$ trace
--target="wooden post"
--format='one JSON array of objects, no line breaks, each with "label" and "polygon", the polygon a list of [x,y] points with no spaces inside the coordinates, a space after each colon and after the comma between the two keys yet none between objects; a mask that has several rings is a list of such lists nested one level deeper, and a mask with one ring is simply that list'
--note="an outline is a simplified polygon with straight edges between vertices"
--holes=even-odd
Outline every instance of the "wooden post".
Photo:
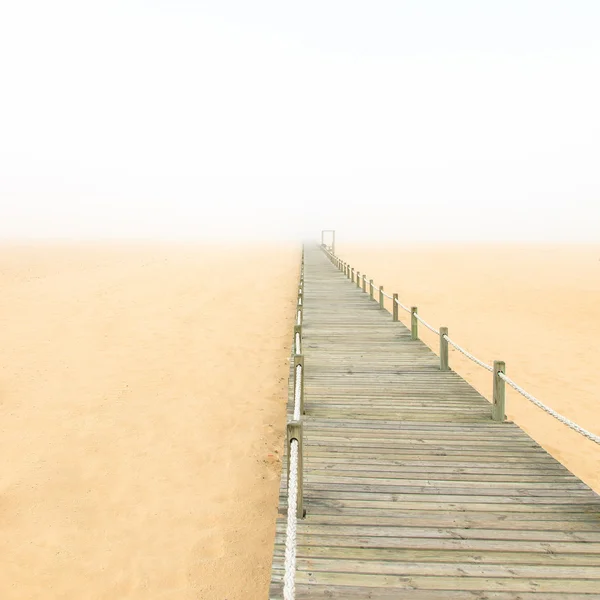
[{"label": "wooden post", "polygon": [[505,362],[501,361],[494,361],[493,368],[493,396],[492,419],[499,422],[504,422],[505,418],[505,382],[497,375],[500,373],[505,373]]},{"label": "wooden post", "polygon": [[358,288],[360,289],[360,271],[357,271],[356,282]]},{"label": "wooden post", "polygon": [[449,371],[448,341],[443,337],[448,335],[448,327],[440,327],[439,333],[440,339],[440,371]]},{"label": "wooden post", "polygon": [[374,294],[374,292],[373,279],[370,279],[369,282],[369,291],[371,300],[373,300]]},{"label": "wooden post", "polygon": [[304,355],[294,355],[294,391],[296,388],[296,379],[297,365],[302,367],[301,371],[300,392],[300,413],[301,415],[305,414],[304,397]]},{"label": "wooden post", "polygon": [[351,268],[351,280],[353,284],[354,282],[354,272],[355,274],[354,268]]},{"label": "wooden post", "polygon": [[296,516],[301,519],[305,517],[306,513],[303,506],[303,425],[302,421],[292,421],[287,424],[287,442],[288,446],[287,451],[287,455],[288,479],[287,484],[289,490],[290,457],[291,443],[294,439],[298,441],[298,494],[297,511]]},{"label": "wooden post", "polygon": [[380,308],[383,309],[384,309],[384,289],[382,285],[380,285],[379,288],[379,300]]},{"label": "wooden post", "polygon": [[363,274],[362,279],[362,286],[363,292],[367,293],[366,292],[366,276],[367,275]]},{"label": "wooden post", "polygon": [[398,294],[394,292],[393,297],[393,305],[392,309],[393,321],[398,321],[398,302],[397,304]]},{"label": "wooden post", "polygon": [[297,306],[297,316],[296,325],[302,325],[303,321],[303,308],[300,304],[300,306]]},{"label": "wooden post", "polygon": [[414,340],[418,340],[418,321],[416,317],[417,311],[418,313],[417,307],[411,307],[411,339]]}]

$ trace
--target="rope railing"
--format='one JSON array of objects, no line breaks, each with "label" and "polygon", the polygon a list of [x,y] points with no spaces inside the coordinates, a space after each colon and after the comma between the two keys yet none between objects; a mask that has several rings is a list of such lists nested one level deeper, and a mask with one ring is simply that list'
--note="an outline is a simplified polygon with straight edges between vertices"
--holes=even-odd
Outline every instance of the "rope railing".
[{"label": "rope railing", "polygon": [[284,600],[294,600],[295,596],[296,549],[297,543],[296,537],[297,529],[298,478],[299,448],[299,443],[297,439],[292,439],[289,447],[290,458],[289,462],[290,466],[290,470],[288,476],[288,500],[286,533],[285,556],[285,565],[283,594]]},{"label": "rope railing", "polygon": [[499,377],[512,388],[528,400],[563,424],[595,443],[600,445],[600,436],[588,431],[544,404],[517,384],[503,373],[499,373]]},{"label": "rope railing", "polygon": [[404,310],[409,313],[411,312],[410,308],[409,308],[403,304],[397,299],[395,301],[398,305],[398,306]]},{"label": "rope railing", "polygon": [[482,361],[457,344],[446,335],[444,335],[444,340],[448,343],[461,353],[466,357],[483,368],[489,371],[489,372],[493,372],[493,368]]},{"label": "rope railing", "polygon": [[296,558],[297,538],[297,521],[304,516],[303,501],[303,458],[302,447],[303,435],[302,416],[304,412],[304,357],[302,353],[303,292],[304,284],[304,265],[302,260],[301,274],[298,295],[296,322],[294,327],[293,400],[292,420],[287,423],[287,515],[284,564],[283,591],[283,600],[295,600],[295,592]]},{"label": "rope railing", "polygon": [[[600,445],[600,436],[588,431],[549,407],[529,393],[505,375],[505,363],[501,361],[494,361],[493,367],[478,358],[449,338],[447,327],[442,327],[438,330],[423,319],[418,313],[417,307],[408,307],[399,302],[397,294],[390,295],[383,291],[383,286],[377,286],[379,290],[379,300],[380,308],[384,309],[384,297],[392,300],[392,316],[394,321],[398,321],[398,307],[411,314],[411,339],[418,340],[418,322],[440,338],[440,370],[445,371],[449,370],[448,361],[448,344],[476,364],[489,372],[493,373],[493,395],[492,418],[501,422],[505,420],[505,383],[536,406],[563,424],[590,440]],[[354,268],[340,259],[325,247],[321,247],[334,264],[354,283]],[[370,280],[370,295],[373,299],[373,289],[376,285]],[[360,287],[359,271],[357,271],[356,284]],[[363,273],[362,278],[364,283],[367,276]]]},{"label": "rope railing", "polygon": [[[415,313],[415,318],[428,329],[432,332],[438,336],[440,332],[428,323],[417,314],[419,313]],[[398,303],[401,307],[400,303]]]}]

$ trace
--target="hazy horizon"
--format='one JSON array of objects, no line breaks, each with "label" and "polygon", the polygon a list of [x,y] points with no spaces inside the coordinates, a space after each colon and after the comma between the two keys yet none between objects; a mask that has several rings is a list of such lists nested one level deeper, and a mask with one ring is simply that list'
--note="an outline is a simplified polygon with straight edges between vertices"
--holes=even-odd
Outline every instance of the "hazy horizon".
[{"label": "hazy horizon", "polygon": [[299,6],[270,2],[129,0],[88,3],[62,0],[52,3],[25,0],[0,6],[0,240],[274,240],[317,239],[321,228],[336,228],[339,241],[596,243],[600,241],[600,79],[600,4],[590,1],[573,3],[526,0],[501,2],[381,1],[374,3],[308,0]]}]

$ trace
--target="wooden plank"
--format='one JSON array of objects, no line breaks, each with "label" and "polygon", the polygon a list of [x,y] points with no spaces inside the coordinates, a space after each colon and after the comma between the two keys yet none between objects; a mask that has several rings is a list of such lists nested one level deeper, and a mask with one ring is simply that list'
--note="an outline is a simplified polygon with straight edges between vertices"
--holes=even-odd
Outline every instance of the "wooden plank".
[{"label": "wooden plank", "polygon": [[377,575],[371,574],[328,572],[313,572],[297,571],[296,581],[300,584],[325,585],[338,584],[371,587],[384,587],[411,591],[415,589],[428,590],[487,591],[542,592],[550,592],[566,594],[576,593],[587,594],[598,593],[598,581],[586,579],[526,578],[497,578],[414,576]]},{"label": "wooden plank", "polygon": [[[303,546],[298,548],[297,557],[307,559],[311,558],[354,559],[393,562],[407,565],[413,562],[455,564],[516,565],[526,565],[587,566],[598,567],[598,555],[578,553],[572,554],[553,554],[550,562],[546,553],[532,552],[510,552],[498,551],[476,552],[458,549],[444,550],[439,549],[429,550],[390,548],[373,548],[338,546],[328,546]],[[280,561],[285,552],[285,546],[281,544],[275,544],[274,554]]]},{"label": "wooden plank", "polygon": [[[416,600],[562,600],[568,597],[561,593],[515,592],[480,591],[482,592],[447,590],[403,590],[401,599]],[[357,586],[335,585],[306,586],[300,584],[296,589],[296,600],[319,600],[337,598],[348,600],[375,598],[379,600],[398,600],[398,592],[391,589],[380,588],[376,589]],[[570,592],[568,598],[574,600],[600,600],[600,594],[581,594]],[[283,600],[281,593],[274,584],[270,596],[271,600]]]}]

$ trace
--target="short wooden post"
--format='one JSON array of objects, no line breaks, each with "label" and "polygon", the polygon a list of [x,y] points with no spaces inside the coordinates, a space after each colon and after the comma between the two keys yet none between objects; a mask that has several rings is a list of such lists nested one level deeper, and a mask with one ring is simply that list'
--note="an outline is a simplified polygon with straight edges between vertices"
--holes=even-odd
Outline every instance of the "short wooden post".
[{"label": "short wooden post", "polygon": [[366,276],[367,275],[363,274],[362,279],[362,286],[363,292],[367,293],[366,292]]},{"label": "short wooden post", "polygon": [[372,300],[374,296],[374,292],[373,279],[370,279],[369,282],[369,291],[371,300]]},{"label": "short wooden post", "polygon": [[411,339],[414,340],[418,340],[418,321],[416,316],[418,311],[416,307],[411,307]]},{"label": "short wooden post", "polygon": [[393,321],[398,321],[398,302],[397,304],[398,294],[394,292],[393,297],[393,302],[392,300],[393,305],[392,309]]},{"label": "short wooden post", "polygon": [[301,415],[305,414],[304,397],[304,356],[300,354],[296,354],[294,357],[294,390],[295,392],[296,386],[297,367],[301,365],[300,393],[300,413]]},{"label": "short wooden post", "polygon": [[499,373],[505,373],[505,362],[501,361],[494,361],[493,366],[493,396],[492,419],[499,422],[504,422],[505,418],[505,381],[499,377]]},{"label": "short wooden post", "polygon": [[358,288],[360,289],[360,279],[361,281],[360,271],[357,271],[356,282]]},{"label": "short wooden post", "polygon": [[355,272],[354,268],[351,268],[351,280],[353,284],[354,282],[354,276]]},{"label": "short wooden post", "polygon": [[448,327],[440,327],[439,333],[440,339],[440,371],[449,371],[449,366],[448,343],[444,336],[448,335]]},{"label": "short wooden post", "polygon": [[303,308],[300,304],[300,306],[297,306],[297,316],[296,325],[302,325],[303,321]]},{"label": "short wooden post", "polygon": [[383,309],[384,309],[384,289],[382,285],[380,285],[379,288],[379,300],[380,308]]},{"label": "short wooden post", "polygon": [[303,425],[302,421],[292,421],[287,424],[287,469],[288,477],[287,484],[289,490],[290,459],[291,451],[291,444],[292,440],[297,440],[298,444],[298,489],[297,510],[296,514],[297,518],[304,518],[306,514],[303,505]]}]

